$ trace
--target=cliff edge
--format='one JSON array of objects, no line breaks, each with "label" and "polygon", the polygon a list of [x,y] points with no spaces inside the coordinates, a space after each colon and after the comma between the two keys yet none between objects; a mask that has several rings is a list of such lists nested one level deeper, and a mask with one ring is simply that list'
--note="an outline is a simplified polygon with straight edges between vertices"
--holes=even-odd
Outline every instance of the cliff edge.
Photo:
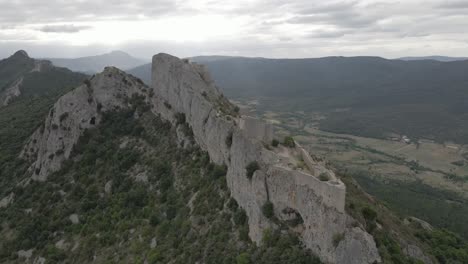
[{"label": "cliff edge", "polygon": [[[297,233],[305,245],[327,263],[369,263],[380,262],[380,257],[373,238],[347,214],[344,209],[346,190],[345,185],[321,163],[312,159],[308,153],[297,143],[292,146],[272,146],[271,141],[274,137],[272,126],[254,118],[239,115],[236,107],[223,96],[203,66],[164,53],[153,56],[152,84],[149,88],[139,80],[115,68],[109,67],[77,88],[60,98],[51,110],[44,124],[38,128],[24,148],[21,157],[31,160],[30,172],[33,180],[45,181],[50,174],[60,169],[62,162],[69,158],[74,147],[85,130],[100,124],[103,112],[130,106],[128,98],[138,97],[149,105],[153,113],[170,122],[176,127],[180,147],[188,147],[195,144],[207,152],[213,162],[227,167],[227,182],[231,195],[246,212],[248,218],[250,239],[260,244],[264,231],[270,228],[286,229]],[[270,213],[265,213],[266,206],[270,209]]]},{"label": "cliff edge", "polygon": [[[268,126],[261,121],[233,114],[234,107],[222,96],[203,66],[165,54],[158,54],[153,57],[152,68],[152,87],[156,96],[154,110],[176,125],[176,113],[183,113],[193,132],[194,139],[201,148],[207,151],[214,162],[228,166],[227,179],[231,194],[246,211],[249,219],[250,236],[253,241],[260,242],[264,230],[271,227],[284,228],[283,223],[293,222],[298,224],[294,226],[286,224],[287,228],[294,230],[299,233],[304,243],[325,262],[340,263],[368,263],[379,262],[380,258],[373,238],[360,227],[352,227],[353,220],[345,213],[344,206],[346,190],[344,184],[322,165],[312,160],[309,154],[297,144],[294,148],[279,150],[269,146],[272,133]],[[290,162],[284,160],[292,160],[298,156],[306,165],[306,169],[298,170],[289,166]],[[274,217],[268,219],[261,211],[266,203],[272,203],[274,210]],[[258,164],[258,168],[249,178],[246,169],[251,164]],[[321,181],[318,176],[325,172],[331,178],[327,181]],[[342,238],[338,243],[336,237]]]}]

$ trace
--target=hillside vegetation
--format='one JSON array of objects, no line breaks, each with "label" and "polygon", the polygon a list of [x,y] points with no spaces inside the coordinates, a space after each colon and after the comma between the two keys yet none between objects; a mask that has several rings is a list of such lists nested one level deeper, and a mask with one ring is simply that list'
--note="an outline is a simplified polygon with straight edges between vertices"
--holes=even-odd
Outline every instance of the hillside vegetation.
[{"label": "hillside vegetation", "polygon": [[210,164],[208,155],[197,148],[183,149],[178,147],[174,129],[149,112],[143,113],[149,109],[135,99],[133,109],[105,113],[101,124],[95,129],[87,131],[75,148],[72,159],[59,171],[53,174],[46,183],[34,182],[24,186],[14,186],[10,190],[16,194],[15,203],[0,213],[2,222],[1,236],[7,239],[0,241],[0,263],[23,263],[26,259],[17,255],[17,251],[33,249],[34,257],[43,256],[50,263],[74,262],[125,263],[221,263],[275,263],[321,263],[305,249],[296,236],[272,230],[265,232],[263,245],[258,247],[249,241],[246,215],[230,197],[225,178],[226,167]]}]

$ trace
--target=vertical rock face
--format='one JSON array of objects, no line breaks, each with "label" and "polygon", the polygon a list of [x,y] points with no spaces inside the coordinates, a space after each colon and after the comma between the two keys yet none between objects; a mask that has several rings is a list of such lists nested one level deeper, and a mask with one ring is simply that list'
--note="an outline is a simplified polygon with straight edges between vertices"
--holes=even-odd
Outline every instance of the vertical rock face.
[{"label": "vertical rock face", "polygon": [[[370,263],[381,261],[372,237],[361,229],[348,227],[349,219],[344,210],[345,188],[344,184],[336,178],[331,181],[323,182],[309,172],[299,171],[280,165],[278,154],[264,147],[273,137],[270,129],[256,120],[231,115],[230,106],[225,100],[202,67],[166,54],[159,54],[153,57],[152,85],[156,98],[154,110],[173,123],[177,122],[174,115],[179,112],[185,114],[187,123],[191,126],[195,140],[207,152],[215,163],[228,165],[227,181],[232,195],[246,212],[249,218],[250,236],[255,242],[260,242],[265,228],[276,225],[264,216],[261,208],[268,201],[273,203],[276,217],[281,220],[289,220],[292,215],[303,220],[298,230],[306,246],[310,248],[326,262],[341,263]],[[246,175],[246,166],[255,160],[259,165],[260,169],[256,171],[250,180]],[[336,246],[333,239],[337,235],[341,235],[344,239]],[[324,171],[327,169],[315,163],[313,170]]]},{"label": "vertical rock face", "polygon": [[[344,204],[346,188],[340,180],[332,177],[327,181],[320,181],[316,172],[327,172],[331,176],[335,175],[321,164],[312,160],[302,148],[266,148],[273,137],[272,128],[258,120],[242,117],[237,114],[236,109],[219,91],[208,74],[202,66],[165,54],[158,54],[153,57],[152,84],[151,89],[145,86],[138,80],[114,68],[106,68],[104,72],[59,99],[50,112],[43,126],[35,132],[21,154],[32,161],[30,170],[35,180],[46,180],[47,175],[59,169],[63,161],[70,157],[73,147],[85,130],[99,124],[103,112],[117,108],[128,107],[128,98],[135,94],[143,96],[146,102],[150,104],[151,111],[176,126],[182,147],[187,135],[181,132],[183,126],[189,126],[193,133],[193,139],[203,150],[207,151],[212,161],[218,164],[225,164],[228,168],[226,179],[232,196],[245,211],[248,217],[251,239],[260,244],[264,229],[277,227],[277,221],[272,221],[261,212],[266,202],[271,202],[274,207],[274,217],[284,223],[301,237],[305,245],[327,263],[372,263],[380,260],[373,238],[363,230],[350,225],[352,219],[345,213]],[[259,168],[249,176],[246,168],[255,161]],[[298,169],[290,163],[301,163],[307,164],[304,168]],[[342,237],[341,241],[335,241],[336,236]]]}]

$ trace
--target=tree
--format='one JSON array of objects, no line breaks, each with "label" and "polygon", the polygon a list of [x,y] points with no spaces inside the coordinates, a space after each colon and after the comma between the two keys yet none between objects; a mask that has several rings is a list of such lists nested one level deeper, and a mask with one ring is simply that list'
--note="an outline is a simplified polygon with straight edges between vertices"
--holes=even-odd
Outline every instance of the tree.
[{"label": "tree", "polygon": [[253,175],[255,172],[256,171],[260,168],[258,162],[256,161],[252,161],[254,162],[249,163],[246,168],[246,174],[247,178],[252,179]]}]

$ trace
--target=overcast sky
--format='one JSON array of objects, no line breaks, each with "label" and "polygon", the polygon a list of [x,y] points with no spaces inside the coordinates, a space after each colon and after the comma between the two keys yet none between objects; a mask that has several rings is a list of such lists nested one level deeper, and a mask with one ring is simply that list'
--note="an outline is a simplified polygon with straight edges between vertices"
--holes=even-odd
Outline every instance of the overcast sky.
[{"label": "overcast sky", "polygon": [[352,56],[359,55],[376,55],[391,58],[403,56],[430,55],[468,56],[468,0],[342,0],[336,1],[318,0],[30,0],[0,0],[0,57],[6,57],[16,50],[24,49],[36,57],[72,57],[97,54],[120,49],[128,52],[135,56],[147,58],[158,52],[167,52],[181,57],[197,55],[232,55],[274,57],[279,58],[316,57],[334,55]]}]

